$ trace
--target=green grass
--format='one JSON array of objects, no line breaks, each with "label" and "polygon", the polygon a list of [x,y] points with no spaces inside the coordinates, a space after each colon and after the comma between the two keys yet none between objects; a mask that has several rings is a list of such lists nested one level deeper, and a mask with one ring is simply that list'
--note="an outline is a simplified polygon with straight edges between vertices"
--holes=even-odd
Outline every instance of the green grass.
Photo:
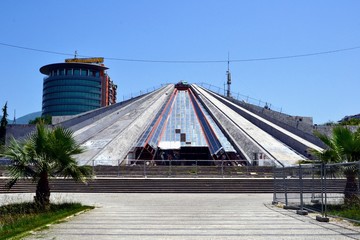
[{"label": "green grass", "polygon": [[32,202],[25,202],[27,203],[12,204],[8,205],[0,206],[0,239],[19,238],[29,233],[29,231],[41,228],[46,228],[47,224],[59,222],[65,218],[72,215],[85,210],[92,209],[94,208],[90,206],[84,206],[79,203],[71,203],[51,204],[49,210],[44,210],[38,207]]},{"label": "green grass", "polygon": [[[337,216],[349,219],[354,219],[352,220],[360,221],[360,204],[353,204],[351,205],[332,205],[328,206],[328,214],[330,215]],[[358,225],[360,224],[355,224]]]},{"label": "green grass", "polygon": [[[354,199],[354,200],[348,203],[344,204],[336,204],[332,205],[332,204],[327,205],[327,214],[330,216],[345,218],[350,220],[356,220],[352,222],[356,225],[360,225],[359,223],[355,222],[356,221],[360,221],[360,199]],[[313,210],[318,211],[320,212],[322,208],[322,204],[316,204],[312,205],[307,205],[306,207]]]}]

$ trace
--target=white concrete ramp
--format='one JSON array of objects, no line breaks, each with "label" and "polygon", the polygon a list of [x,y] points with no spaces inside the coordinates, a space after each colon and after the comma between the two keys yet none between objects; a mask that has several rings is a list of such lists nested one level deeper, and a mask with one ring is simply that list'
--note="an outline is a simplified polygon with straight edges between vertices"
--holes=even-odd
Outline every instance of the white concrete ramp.
[{"label": "white concrete ramp", "polygon": [[[305,157],[296,152],[272,136],[255,125],[243,117],[226,105],[217,99],[208,92],[201,88],[195,85],[192,86],[201,94],[202,98],[203,97],[210,101],[217,108],[228,118],[235,124],[239,131],[241,131],[245,133],[249,139],[251,139],[253,143],[259,146],[267,156],[267,158],[277,160],[281,162],[286,165],[295,164],[297,161],[306,159]],[[253,155],[249,153],[246,155],[250,156]],[[242,145],[242,142],[237,144]],[[228,133],[231,135],[232,133]]]},{"label": "white concrete ramp", "polygon": [[168,99],[169,93],[173,89],[173,85],[169,85],[154,93],[145,100],[141,98],[123,108],[118,109],[110,114],[74,132],[74,135],[77,141],[82,143],[82,146],[86,148],[85,152],[77,156],[78,161],[82,164],[109,165],[117,165],[124,159],[130,150],[133,144],[140,136],[148,125],[151,119],[153,119],[160,108],[166,101]]}]

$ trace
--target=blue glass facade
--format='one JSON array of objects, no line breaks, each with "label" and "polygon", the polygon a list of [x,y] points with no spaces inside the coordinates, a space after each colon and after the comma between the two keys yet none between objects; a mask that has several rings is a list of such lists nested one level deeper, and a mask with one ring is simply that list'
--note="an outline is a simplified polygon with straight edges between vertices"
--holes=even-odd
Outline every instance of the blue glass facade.
[{"label": "blue glass facade", "polygon": [[104,81],[104,72],[107,68],[101,65],[78,63],[59,63],[44,66],[40,68],[40,72],[46,75],[43,82],[42,115],[58,116],[73,115],[88,111],[93,110],[102,106],[102,84]]}]

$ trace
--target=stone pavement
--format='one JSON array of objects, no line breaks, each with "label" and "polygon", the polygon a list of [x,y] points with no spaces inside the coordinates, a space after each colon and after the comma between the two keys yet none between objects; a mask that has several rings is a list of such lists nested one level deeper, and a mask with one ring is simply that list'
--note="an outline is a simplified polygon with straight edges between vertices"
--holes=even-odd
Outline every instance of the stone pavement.
[{"label": "stone pavement", "polygon": [[[82,239],[204,239],[294,239],[360,239],[360,229],[343,222],[331,221],[331,223],[321,223],[314,220],[314,216],[301,216],[290,210],[285,210],[271,205],[272,194],[136,194],[132,193],[126,194],[86,194],[78,193],[60,194],[52,193],[53,201],[79,201],[83,203],[97,206],[94,210],[72,217],[61,223],[52,225],[46,230],[34,233],[25,239],[69,239],[73,240]],[[15,199],[27,198],[31,199],[30,195],[23,194],[11,195],[10,196],[0,195],[1,203]]]}]

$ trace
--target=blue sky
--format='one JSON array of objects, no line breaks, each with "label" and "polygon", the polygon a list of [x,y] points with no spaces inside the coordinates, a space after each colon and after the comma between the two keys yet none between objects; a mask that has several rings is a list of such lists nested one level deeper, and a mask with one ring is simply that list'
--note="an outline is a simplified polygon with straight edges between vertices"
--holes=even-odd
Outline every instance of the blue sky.
[{"label": "blue sky", "polygon": [[[85,0],[64,0],[60,1],[36,0],[2,0],[0,12],[0,39],[1,69],[0,102],[1,108],[7,100],[9,117],[12,120],[15,109],[17,117],[33,112],[41,110],[43,76],[39,71],[40,67],[47,64],[62,62],[77,50],[79,55],[123,59],[136,59],[174,61],[210,61],[227,60],[229,52],[231,60],[241,60],[287,56],[323,52],[360,46],[360,1],[306,0],[299,1],[291,0],[248,0],[172,0],[105,0],[101,1]],[[288,114],[314,117],[314,124],[340,120],[344,116],[360,113],[359,101],[360,77],[360,47],[352,50],[312,56],[262,61],[249,61],[231,62],[230,67],[232,74],[232,91],[255,99],[259,99]],[[128,61],[105,59],[105,64],[109,68],[108,73],[118,86],[118,100],[122,100],[124,96],[158,86],[163,83],[175,83],[182,79],[192,83],[205,82],[222,88],[226,79],[227,62],[207,63],[159,63]],[[7,44],[22,47],[69,54],[65,55],[34,51],[2,45]]]}]

